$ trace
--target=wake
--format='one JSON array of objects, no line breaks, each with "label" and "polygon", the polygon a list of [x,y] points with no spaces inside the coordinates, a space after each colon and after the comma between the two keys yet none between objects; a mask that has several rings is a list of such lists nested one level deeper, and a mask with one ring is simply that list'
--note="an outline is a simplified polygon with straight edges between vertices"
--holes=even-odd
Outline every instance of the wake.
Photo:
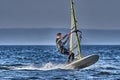
[{"label": "wake", "polygon": [[65,64],[54,64],[50,62],[46,64],[41,67],[40,66],[40,70],[47,70],[60,69],[66,69],[64,68]]},{"label": "wake", "polygon": [[55,64],[50,62],[48,63],[41,65],[43,66],[37,67],[32,64],[24,66],[18,66],[20,67],[16,66],[18,67],[13,67],[14,70],[48,70],[61,69],[66,69],[64,68],[65,64]]}]

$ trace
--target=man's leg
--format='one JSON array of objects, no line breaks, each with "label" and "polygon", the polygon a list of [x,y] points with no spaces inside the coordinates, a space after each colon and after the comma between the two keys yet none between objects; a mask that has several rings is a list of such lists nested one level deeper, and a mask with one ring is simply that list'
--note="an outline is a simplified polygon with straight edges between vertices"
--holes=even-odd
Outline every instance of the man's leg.
[{"label": "man's leg", "polygon": [[72,61],[74,60],[74,53],[71,53]]},{"label": "man's leg", "polygon": [[66,47],[64,50],[64,54],[68,55],[68,63],[74,60],[74,53],[70,53],[68,49],[67,51]]},{"label": "man's leg", "polygon": [[68,58],[69,60],[73,61],[74,59],[74,53],[68,53],[70,54]]}]

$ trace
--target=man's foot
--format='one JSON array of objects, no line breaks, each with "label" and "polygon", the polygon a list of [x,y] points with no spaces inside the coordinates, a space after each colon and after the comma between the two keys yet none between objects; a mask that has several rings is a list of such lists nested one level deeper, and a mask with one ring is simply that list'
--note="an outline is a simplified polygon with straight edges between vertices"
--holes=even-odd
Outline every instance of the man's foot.
[{"label": "man's foot", "polygon": [[73,62],[74,60],[74,53],[71,54],[72,60]]},{"label": "man's foot", "polygon": [[68,59],[67,64],[71,63],[70,62],[70,59]]}]

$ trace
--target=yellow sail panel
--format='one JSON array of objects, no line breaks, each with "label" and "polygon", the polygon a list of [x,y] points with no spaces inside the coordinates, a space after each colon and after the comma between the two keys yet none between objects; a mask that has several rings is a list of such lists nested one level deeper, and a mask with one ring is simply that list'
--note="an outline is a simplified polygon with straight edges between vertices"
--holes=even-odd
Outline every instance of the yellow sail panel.
[{"label": "yellow sail panel", "polygon": [[[72,51],[75,55],[76,57],[81,59],[82,57],[81,49],[80,44],[80,38],[78,32],[74,32],[70,37],[70,51]],[[73,0],[70,0],[71,8],[71,32],[78,30],[76,18],[74,9],[74,5]]]}]

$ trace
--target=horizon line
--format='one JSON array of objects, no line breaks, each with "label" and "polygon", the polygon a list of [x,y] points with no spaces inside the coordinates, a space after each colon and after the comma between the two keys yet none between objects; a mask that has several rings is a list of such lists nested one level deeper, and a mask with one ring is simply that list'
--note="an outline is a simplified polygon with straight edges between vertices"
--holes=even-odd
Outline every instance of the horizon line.
[{"label": "horizon line", "polygon": [[[3,45],[0,45],[1,46],[57,46],[53,44],[46,45],[48,44],[37,44],[39,45],[33,44],[29,44],[23,45],[25,44],[21,45],[23,44],[20,45],[16,44],[12,44],[8,45],[7,44]],[[120,46],[120,44],[82,44],[84,45],[80,45],[83,46]]]},{"label": "horizon line", "polygon": [[[69,28],[53,28],[49,27],[47,28],[0,28],[1,29],[65,29],[69,30]],[[81,28],[81,30],[120,30],[120,29],[92,29],[94,28],[90,29],[86,28]],[[80,28],[79,27],[79,29],[80,29]]]}]

